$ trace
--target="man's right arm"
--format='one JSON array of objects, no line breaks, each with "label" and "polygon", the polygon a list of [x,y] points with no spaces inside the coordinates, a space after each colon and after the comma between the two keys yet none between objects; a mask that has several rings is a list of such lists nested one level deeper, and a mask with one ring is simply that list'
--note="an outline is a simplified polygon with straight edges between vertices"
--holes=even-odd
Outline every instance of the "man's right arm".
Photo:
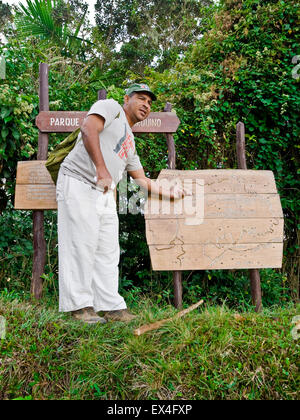
[{"label": "man's right arm", "polygon": [[112,178],[106,167],[99,143],[99,134],[104,130],[105,119],[99,115],[93,114],[86,117],[81,128],[82,137],[84,145],[90,157],[95,165],[96,169],[97,185],[103,188],[105,192],[111,187]]}]

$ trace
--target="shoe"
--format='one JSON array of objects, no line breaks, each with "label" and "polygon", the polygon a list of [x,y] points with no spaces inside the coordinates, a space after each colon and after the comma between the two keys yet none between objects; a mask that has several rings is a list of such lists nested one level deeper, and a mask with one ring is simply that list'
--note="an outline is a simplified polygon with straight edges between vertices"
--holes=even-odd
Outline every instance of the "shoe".
[{"label": "shoe", "polygon": [[121,309],[123,310],[105,311],[104,314],[104,319],[107,321],[116,321],[129,322],[135,319],[136,317],[136,315],[134,315],[131,313],[126,309]]},{"label": "shoe", "polygon": [[94,324],[98,323],[105,324],[107,321],[103,318],[99,317],[91,307],[89,307],[74,311],[72,313],[72,317],[77,320],[84,322],[88,324]]}]

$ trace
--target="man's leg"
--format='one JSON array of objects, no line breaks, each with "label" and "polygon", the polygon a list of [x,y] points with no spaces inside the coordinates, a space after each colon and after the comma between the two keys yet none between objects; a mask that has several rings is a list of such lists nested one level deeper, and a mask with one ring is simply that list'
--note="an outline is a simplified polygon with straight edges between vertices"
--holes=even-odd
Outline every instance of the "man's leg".
[{"label": "man's leg", "polygon": [[119,240],[119,225],[118,216],[116,210],[116,206],[112,191],[98,197],[97,204],[97,211],[100,217],[100,221],[98,233],[98,243],[95,255],[95,259],[92,274],[93,281],[92,285],[94,292],[94,307],[96,312],[118,310],[126,309],[126,304],[123,298],[118,292],[119,286],[119,271],[118,267],[120,255]]},{"label": "man's leg", "polygon": [[95,205],[95,191],[86,184],[68,176],[63,175],[58,178],[57,189],[58,213],[59,268],[59,309],[63,312],[72,312],[84,308],[93,307],[94,301],[94,292],[92,286],[92,279],[91,274],[94,261],[94,255],[97,244],[99,225],[99,218],[96,212]]}]

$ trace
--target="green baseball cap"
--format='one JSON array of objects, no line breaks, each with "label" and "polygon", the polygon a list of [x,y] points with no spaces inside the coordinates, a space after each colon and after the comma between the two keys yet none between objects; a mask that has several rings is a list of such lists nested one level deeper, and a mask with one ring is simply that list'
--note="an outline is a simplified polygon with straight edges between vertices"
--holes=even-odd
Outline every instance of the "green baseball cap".
[{"label": "green baseball cap", "polygon": [[153,101],[156,101],[157,99],[156,95],[153,93],[147,84],[141,83],[142,84],[134,83],[136,84],[132,84],[126,91],[126,94],[129,95],[132,93],[137,92],[145,92],[149,94]]}]

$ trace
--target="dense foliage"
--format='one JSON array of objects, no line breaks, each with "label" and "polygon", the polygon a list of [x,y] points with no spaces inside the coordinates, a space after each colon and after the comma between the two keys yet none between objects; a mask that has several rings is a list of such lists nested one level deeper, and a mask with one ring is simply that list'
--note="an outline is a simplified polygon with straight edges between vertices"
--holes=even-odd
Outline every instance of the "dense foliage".
[{"label": "dense foliage", "polygon": [[[293,58],[299,54],[299,6],[297,1],[223,0],[217,8],[208,2],[186,1],[171,2],[177,7],[170,10],[170,17],[181,12],[183,23],[177,22],[183,33],[173,37],[167,32],[170,27],[167,2],[148,1],[145,9],[136,8],[137,2],[117,2],[119,8],[114,11],[111,30],[120,31],[113,38],[109,32],[110,28],[104,3],[97,0],[97,28],[84,27],[85,41],[65,44],[50,36],[29,36],[26,32],[18,33],[6,18],[4,30],[8,43],[0,45],[0,55],[6,59],[6,78],[0,81],[0,204],[2,212],[0,228],[1,267],[0,286],[29,288],[31,264],[31,212],[12,212],[15,176],[17,161],[36,158],[38,133],[34,123],[38,110],[38,62],[47,62],[50,66],[50,110],[87,110],[97,98],[97,89],[106,88],[109,96],[121,101],[125,87],[132,81],[147,81],[160,96],[153,110],[162,110],[168,100],[182,122],[176,137],[177,165],[178,169],[236,168],[235,133],[237,121],[244,121],[246,129],[248,167],[274,171],[285,215],[285,253],[283,270],[262,270],[264,302],[268,304],[284,302],[291,296],[295,299],[299,298],[299,128],[297,121],[299,114],[299,82]],[[148,250],[145,240],[143,216],[120,214],[122,256],[120,269],[123,285],[158,292],[162,298],[170,299],[172,292],[172,277],[169,273],[151,273]],[[231,303],[241,301],[250,302],[247,272],[216,272],[184,273],[184,287],[191,300],[204,293],[213,301],[226,298]],[[141,137],[137,139],[138,152],[149,176],[154,177],[166,166],[167,156],[164,136]],[[48,261],[45,277],[53,292],[57,279],[57,265],[55,212],[47,214]],[[49,13],[79,39],[83,35],[76,31],[85,8],[73,19],[62,0]],[[154,17],[149,25],[142,25],[145,12]],[[198,18],[203,23],[193,32],[188,29]],[[60,136],[50,136],[50,147],[60,140]],[[163,44],[165,32],[170,35],[169,43]],[[119,50],[112,39],[124,42]],[[125,26],[117,26],[120,13]],[[153,43],[153,33],[148,31],[154,28],[157,42]],[[9,12],[0,2],[0,11]],[[26,26],[26,19],[19,18],[19,22]]]}]

